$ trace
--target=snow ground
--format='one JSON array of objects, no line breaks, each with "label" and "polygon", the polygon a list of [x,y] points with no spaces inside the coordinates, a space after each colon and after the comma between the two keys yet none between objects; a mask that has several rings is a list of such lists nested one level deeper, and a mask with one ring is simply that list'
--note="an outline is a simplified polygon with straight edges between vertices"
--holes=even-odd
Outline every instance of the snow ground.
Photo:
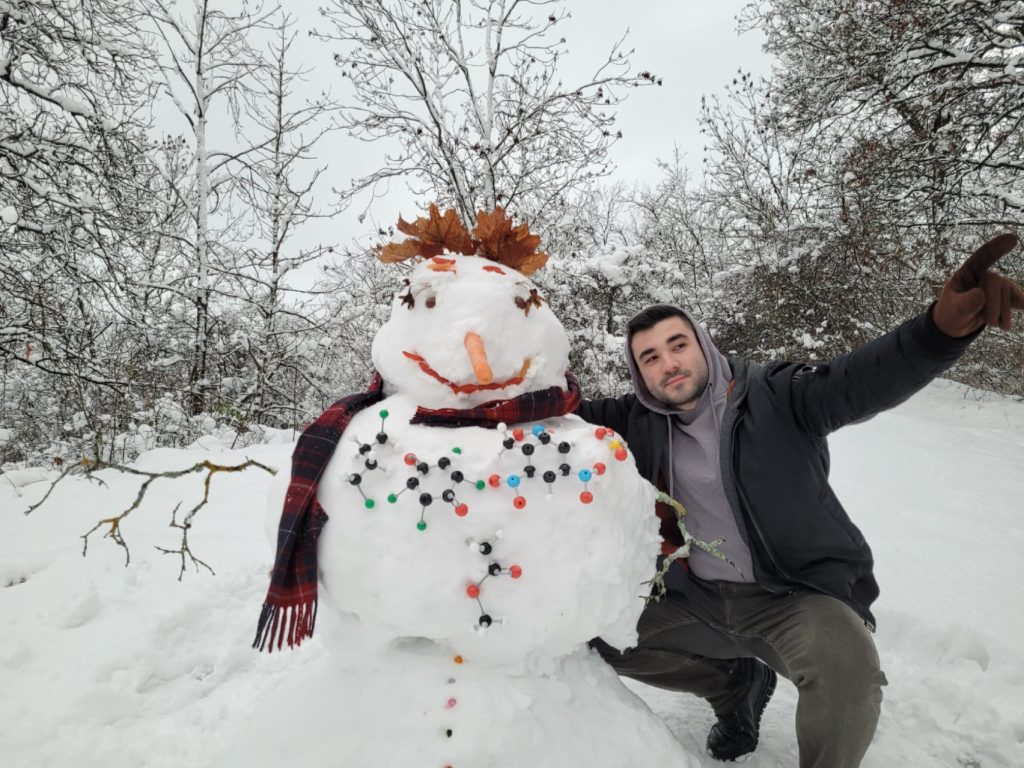
[{"label": "snow ground", "polygon": [[[127,568],[122,550],[95,536],[84,559],[79,537],[101,518],[130,505],[139,481],[106,472],[106,488],[80,480],[62,482],[45,505],[26,518],[21,512],[42,496],[48,484],[28,473],[13,483],[0,479],[0,612],[6,628],[0,636],[0,756],[12,768],[212,766],[213,756],[238,731],[259,699],[295,676],[313,675],[326,661],[332,616],[323,610],[316,637],[296,653],[258,654],[249,649],[272,557],[264,530],[267,475],[254,469],[240,476],[216,476],[209,505],[198,516],[190,544],[218,575],[189,570],[179,583],[177,557],[159,553],[153,546],[176,547],[169,511],[184,497],[183,509],[197,501],[202,491],[198,477],[154,483],[145,503],[123,526],[133,557]],[[874,547],[882,595],[875,607],[879,625],[877,643],[889,681],[878,734],[864,764],[868,768],[896,765],[982,768],[1024,765],[1024,406],[940,380],[897,410],[832,436],[833,481],[841,499]],[[702,752],[712,714],[699,700],[628,683],[668,724],[698,765],[718,765]],[[747,767],[795,766],[795,688],[782,680],[763,721],[761,746]],[[206,456],[233,463],[249,457],[284,468],[292,446],[278,443],[233,452],[207,439],[202,449],[148,452],[139,467],[185,467]],[[320,733],[327,753],[338,734]]]}]

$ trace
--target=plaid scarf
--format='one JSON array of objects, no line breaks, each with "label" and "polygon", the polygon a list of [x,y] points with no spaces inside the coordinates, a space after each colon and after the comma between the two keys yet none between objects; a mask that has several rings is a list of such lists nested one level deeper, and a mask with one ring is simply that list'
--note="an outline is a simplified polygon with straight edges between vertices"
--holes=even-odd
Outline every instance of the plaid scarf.
[{"label": "plaid scarf", "polygon": [[[334,403],[302,433],[293,452],[291,477],[279,525],[276,555],[269,588],[260,616],[253,648],[273,650],[275,645],[280,650],[286,641],[290,648],[313,634],[317,609],[317,540],[328,516],[315,498],[318,483],[352,417],[383,398],[383,381],[376,371],[365,393],[348,396]],[[513,424],[565,415],[575,410],[581,399],[580,388],[575,378],[567,372],[567,390],[555,386],[507,400],[494,400],[469,409],[418,409],[410,423],[446,427],[477,426],[493,428],[500,423]]]}]

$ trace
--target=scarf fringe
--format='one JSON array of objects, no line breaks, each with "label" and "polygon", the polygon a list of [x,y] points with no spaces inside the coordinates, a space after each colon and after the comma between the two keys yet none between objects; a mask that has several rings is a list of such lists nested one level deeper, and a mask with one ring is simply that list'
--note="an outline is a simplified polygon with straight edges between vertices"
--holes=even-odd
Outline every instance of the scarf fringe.
[{"label": "scarf fringe", "polygon": [[252,647],[260,651],[265,649],[269,652],[273,652],[276,643],[277,650],[281,650],[286,642],[289,648],[299,646],[304,639],[312,636],[315,626],[318,604],[315,598],[296,605],[282,606],[265,602],[261,611],[256,635]]}]

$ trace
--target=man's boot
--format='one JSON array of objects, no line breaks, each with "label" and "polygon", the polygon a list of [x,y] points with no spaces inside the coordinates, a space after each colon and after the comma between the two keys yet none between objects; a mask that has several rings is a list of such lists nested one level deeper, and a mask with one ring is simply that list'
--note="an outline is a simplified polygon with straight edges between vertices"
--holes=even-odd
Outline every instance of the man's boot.
[{"label": "man's boot", "polygon": [[747,692],[737,705],[729,714],[721,716],[711,729],[707,739],[707,750],[710,755],[719,760],[734,760],[755,750],[758,744],[760,719],[775,689],[777,681],[777,674],[766,665],[757,659],[743,659],[740,663],[740,673],[746,672],[746,676],[751,682]]}]

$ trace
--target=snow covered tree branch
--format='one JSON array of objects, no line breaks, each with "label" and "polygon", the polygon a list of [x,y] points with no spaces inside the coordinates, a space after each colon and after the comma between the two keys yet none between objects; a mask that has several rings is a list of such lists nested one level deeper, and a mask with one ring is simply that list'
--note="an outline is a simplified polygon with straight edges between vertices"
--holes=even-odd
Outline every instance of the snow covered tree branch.
[{"label": "snow covered tree branch", "polygon": [[194,309],[192,350],[189,376],[190,406],[192,414],[202,413],[208,405],[210,352],[216,320],[211,302],[217,280],[217,252],[225,237],[215,235],[210,218],[227,192],[219,188],[230,180],[230,174],[216,175],[225,165],[267,145],[260,141],[235,151],[218,152],[208,147],[209,120],[220,118],[224,107],[237,126],[245,95],[256,89],[256,73],[266,72],[266,62],[252,39],[255,34],[268,28],[277,8],[266,10],[262,5],[232,13],[212,7],[206,0],[194,0],[190,14],[163,0],[143,0],[146,15],[162,43],[156,51],[163,80],[163,89],[190,126],[193,153],[188,186],[179,190],[186,201],[191,221],[188,249],[188,293]]},{"label": "snow covered tree branch", "polygon": [[353,104],[343,111],[342,124],[350,134],[367,142],[386,140],[396,147],[381,168],[357,178],[340,194],[345,201],[399,177],[443,206],[455,207],[466,226],[474,224],[476,211],[500,205],[537,226],[548,220],[556,221],[568,197],[610,171],[607,150],[621,135],[614,127],[614,112],[631,88],[661,82],[649,72],[630,73],[630,52],[618,41],[589,79],[572,86],[561,81],[558,62],[567,52],[567,42],[554,31],[567,14],[559,0],[475,0],[471,2],[436,0],[412,4],[382,0],[334,0],[321,12],[333,28],[319,33],[339,46],[334,58],[340,73],[353,87]]},{"label": "snow covered tree branch", "polygon": [[[763,28],[768,36],[767,47],[782,63],[774,86],[787,109],[782,115],[792,130],[826,131],[850,136],[850,155],[872,153],[871,182],[875,196],[895,204],[908,214],[902,226],[1005,225],[1017,222],[1024,207],[1024,115],[1024,5],[1018,0],[967,0],[953,4],[934,0],[904,0],[894,3],[851,3],[838,0],[763,0],[748,7],[744,24]],[[948,245],[939,234],[939,247]]]},{"label": "snow covered tree branch", "polygon": [[[327,167],[318,162],[315,154],[324,139],[335,128],[329,119],[336,105],[326,92],[298,104],[297,92],[310,73],[292,67],[297,39],[292,18],[286,15],[280,19],[269,49],[266,78],[245,94],[246,107],[260,141],[258,148],[242,162],[236,193],[253,220],[261,244],[244,250],[235,270],[240,298],[258,315],[257,330],[245,336],[245,352],[256,374],[239,403],[243,421],[281,421],[288,398],[283,394],[281,381],[290,366],[302,368],[303,340],[318,332],[322,334],[323,297],[314,305],[307,292],[296,292],[287,281],[292,272],[334,252],[334,246],[320,244],[303,248],[294,245],[295,234],[311,222],[332,217],[338,210],[315,203]],[[297,409],[300,405],[293,401],[290,408]],[[296,305],[305,293],[305,302]]]}]

